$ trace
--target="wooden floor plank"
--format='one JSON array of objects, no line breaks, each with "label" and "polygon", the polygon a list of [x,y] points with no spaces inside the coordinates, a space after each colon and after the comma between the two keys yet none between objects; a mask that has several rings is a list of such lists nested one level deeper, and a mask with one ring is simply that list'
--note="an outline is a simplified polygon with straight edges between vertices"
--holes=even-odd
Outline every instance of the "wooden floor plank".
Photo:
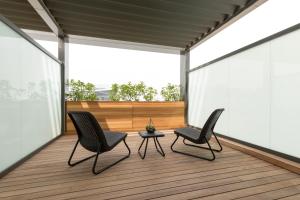
[{"label": "wooden floor plank", "polygon": [[[158,169],[160,168],[154,169],[144,169],[140,171],[136,170],[125,172],[117,173],[117,178],[120,179],[122,178],[127,180],[129,177],[131,181],[132,180],[138,176],[143,177],[142,180],[152,179],[156,176],[161,177],[166,176],[181,176],[185,175],[187,176],[191,174],[195,174],[194,172],[203,174],[203,172],[199,172],[195,166],[183,166],[187,164],[185,163],[184,165],[175,167],[171,169]],[[267,166],[270,171],[273,167],[268,164],[255,161],[255,160],[247,160],[245,161],[241,161],[238,167],[231,163],[225,163],[220,166],[208,167],[204,167],[201,169],[206,170],[206,173],[218,174],[219,173],[229,172],[258,167],[263,167]],[[49,183],[53,182],[57,184],[56,180],[61,180],[56,176],[47,177],[46,182],[44,178],[36,179],[34,180],[26,179],[26,181],[15,181],[6,183],[2,183],[2,187],[0,189],[2,191],[7,187],[12,187],[14,188],[19,185],[23,185],[29,183],[31,186],[34,182],[40,184],[44,182]],[[89,180],[92,178],[90,172],[89,168],[86,176],[81,175],[84,173],[80,172],[78,173],[76,172],[65,174],[60,173],[59,176],[64,177],[64,180],[72,181],[76,180],[78,181],[85,180]],[[110,173],[102,176],[102,180],[113,181],[115,176],[115,175]],[[148,174],[149,175],[155,174],[155,176],[144,176]]]},{"label": "wooden floor plank", "polygon": [[[182,189],[198,188],[211,187],[220,186],[225,184],[234,183],[240,182],[243,176],[232,177],[228,178],[209,181],[202,181],[201,178],[197,179],[182,180],[180,181],[163,184],[152,185],[143,187],[138,187],[130,189],[123,190],[120,192],[112,192],[102,193],[102,189],[97,188],[97,189],[81,191],[77,193],[73,193],[66,196],[61,195],[50,198],[46,198],[47,200],[54,199],[59,199],[59,200],[71,198],[74,199],[80,199],[86,197],[90,199],[97,199],[97,196],[104,196],[103,200],[104,199],[145,199],[159,197],[165,194],[169,194],[175,191],[182,191]],[[270,176],[270,174],[274,174],[281,173],[276,171],[271,173],[267,172],[261,174],[257,174],[257,176]]]},{"label": "wooden floor plank", "polygon": [[[150,190],[155,184],[155,187],[168,187],[172,184],[178,185],[182,184],[202,182],[211,180],[211,181],[220,179],[229,178],[234,176],[252,173],[264,173],[284,173],[282,170],[273,172],[266,167],[258,169],[256,167],[252,170],[241,170],[229,173],[215,174],[208,175],[204,173],[202,174],[196,174],[177,176],[173,176],[163,177],[159,179],[158,178],[150,180],[144,180],[140,178],[135,179],[130,181],[122,180],[110,182],[109,181],[105,184],[101,184],[102,188],[99,188],[98,183],[99,181],[92,182],[88,180],[77,183],[75,187],[73,182],[72,182],[50,186],[45,187],[44,190],[40,188],[35,188],[35,194],[33,194],[33,190],[29,191],[25,189],[25,193],[19,190],[18,193],[12,191],[10,195],[15,195],[22,192],[22,199],[34,197],[43,197],[51,195],[55,195],[64,194],[68,193],[70,187],[74,191],[76,191],[81,196],[85,191],[90,190],[87,192],[94,192],[98,194],[107,193],[116,191],[123,192],[126,190],[132,189],[134,191],[138,191],[143,187],[144,187]],[[1,195],[8,195],[10,194],[4,193]]]},{"label": "wooden floor plank", "polygon": [[[161,157],[156,151],[154,145],[150,143],[145,160],[141,160],[136,153],[141,140],[138,135],[131,135],[126,139],[132,151],[132,156],[102,174],[96,176],[91,173],[93,159],[71,168],[66,163],[76,139],[76,136],[63,136],[9,174],[0,180],[0,199],[45,199],[49,200],[76,199],[86,198],[91,199],[164,199],[234,199],[238,198],[247,199],[272,199],[297,197],[300,192],[300,180],[298,175],[228,147],[224,147],[224,151],[216,154],[216,160],[211,162],[173,153],[169,148],[174,139],[174,135],[168,134],[163,138],[159,138],[166,153],[166,158]],[[119,145],[115,150],[103,155],[100,160],[101,164],[106,165],[126,153],[123,145]],[[176,148],[204,156],[209,156],[209,151],[194,149],[178,143]],[[75,157],[80,158],[91,154],[80,147]]]},{"label": "wooden floor plank", "polygon": [[286,179],[276,181],[276,182],[267,183],[263,185],[260,185],[243,189],[232,191],[225,194],[222,194],[210,196],[205,198],[201,198],[201,199],[206,200],[214,200],[222,198],[222,200],[224,199],[225,200],[235,199],[259,193],[266,192],[283,188],[289,186],[294,186],[300,184],[300,179],[298,178],[293,178],[295,179],[291,179],[285,180]]},{"label": "wooden floor plank", "polygon": [[300,194],[296,194],[298,195],[293,195],[283,198],[278,198],[281,200],[299,200],[300,198]]},{"label": "wooden floor plank", "polygon": [[290,197],[288,196],[296,195],[300,193],[300,185],[290,186],[285,185],[284,188],[280,189],[274,188],[270,191],[269,192],[257,193],[254,195],[238,198],[241,200],[258,200],[256,199],[271,200],[281,198]]}]

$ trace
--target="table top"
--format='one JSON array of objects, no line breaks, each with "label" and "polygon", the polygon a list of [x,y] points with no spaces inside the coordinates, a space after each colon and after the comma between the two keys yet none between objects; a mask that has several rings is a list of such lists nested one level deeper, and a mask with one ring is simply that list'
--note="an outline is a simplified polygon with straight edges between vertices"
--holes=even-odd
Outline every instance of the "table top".
[{"label": "table top", "polygon": [[139,131],[139,135],[143,138],[147,138],[158,137],[163,137],[166,135],[164,133],[157,131],[156,131],[153,133],[149,133],[146,131]]}]

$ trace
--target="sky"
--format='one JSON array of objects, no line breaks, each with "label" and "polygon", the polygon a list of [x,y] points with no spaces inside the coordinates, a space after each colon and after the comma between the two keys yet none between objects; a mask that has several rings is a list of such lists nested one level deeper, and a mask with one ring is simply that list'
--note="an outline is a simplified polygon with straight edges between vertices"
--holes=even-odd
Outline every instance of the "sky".
[{"label": "sky", "polygon": [[[180,80],[180,55],[160,53],[122,49],[74,44],[70,44],[69,51],[69,79],[79,79],[83,81],[93,83],[99,87],[108,87],[113,83],[125,83],[129,81],[135,83],[141,81],[145,82],[149,86],[159,89],[168,83],[179,84]],[[196,67],[211,60],[249,44],[296,24],[300,22],[300,0],[270,0],[265,3],[223,30],[197,47],[192,50],[190,59],[192,68]],[[53,42],[39,40],[38,42],[57,57],[57,43]]]},{"label": "sky", "polygon": [[[179,84],[180,72],[180,56],[175,54],[158,53],[152,52],[141,51],[122,49],[104,47],[92,46],[76,44],[72,44],[69,49],[70,59],[70,64],[69,62],[70,69],[69,76],[72,78],[92,82],[98,85],[110,85],[114,83],[126,83],[130,81],[136,83],[142,80],[146,85],[158,88],[166,85],[169,83]],[[87,54],[83,52],[89,52]]]},{"label": "sky", "polygon": [[[123,49],[105,47],[77,44],[70,44],[69,49],[69,78],[79,80],[86,82],[90,82],[101,88],[110,88],[111,84],[116,83],[120,84],[129,82],[136,83],[143,81],[148,86],[154,87],[158,90],[170,83],[180,85],[180,56],[175,54],[162,53],[142,51]],[[57,43],[55,42],[37,40],[42,45],[55,56],[57,57]]]}]

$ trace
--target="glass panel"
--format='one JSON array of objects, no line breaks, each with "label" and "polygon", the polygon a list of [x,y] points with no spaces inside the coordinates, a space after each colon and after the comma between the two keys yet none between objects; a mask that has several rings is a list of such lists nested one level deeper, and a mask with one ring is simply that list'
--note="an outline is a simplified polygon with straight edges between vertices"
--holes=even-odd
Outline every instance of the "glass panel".
[{"label": "glass panel", "polygon": [[299,56],[300,48],[300,30],[298,30],[237,54],[190,73],[189,81],[189,124],[200,127],[202,127],[210,112],[215,109],[221,107],[225,108],[224,114],[220,119],[216,127],[216,132],[244,141],[280,152],[296,157],[300,158],[300,151],[299,144],[300,138],[299,134],[300,98],[299,87],[300,89],[300,60]]},{"label": "glass panel", "polygon": [[271,0],[273,1],[268,1],[249,13],[209,39],[195,48],[191,50],[191,69],[222,56],[233,51],[280,31],[283,30],[300,22],[300,14],[299,10],[300,2],[299,0]]},{"label": "glass panel", "polygon": [[61,99],[60,64],[47,55],[35,46],[23,38],[13,30],[3,23],[0,22],[0,109],[0,172],[32,152],[60,134],[61,128]]},{"label": "glass panel", "polygon": [[211,113],[217,108],[225,108],[225,112],[223,112],[215,128],[216,131],[222,133],[228,133],[227,129],[228,111],[227,113],[228,103],[228,62],[226,61],[223,62],[221,61],[210,66],[190,73],[189,81],[189,115],[188,119],[190,124],[198,127],[202,127],[208,118]]},{"label": "glass panel", "polygon": [[299,55],[300,49],[300,30],[299,30],[277,39],[272,42],[270,47],[271,71],[272,86],[271,95],[271,130],[270,145],[272,149],[288,154],[300,157],[300,149],[299,145],[300,141],[299,127],[300,117],[300,94],[299,90],[300,86],[300,59]]}]

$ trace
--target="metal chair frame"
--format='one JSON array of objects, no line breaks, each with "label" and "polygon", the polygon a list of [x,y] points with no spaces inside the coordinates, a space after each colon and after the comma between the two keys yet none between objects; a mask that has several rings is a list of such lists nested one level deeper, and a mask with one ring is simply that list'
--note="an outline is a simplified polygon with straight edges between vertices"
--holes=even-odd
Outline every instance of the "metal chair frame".
[{"label": "metal chair frame", "polygon": [[[118,163],[123,160],[129,157],[131,153],[130,149],[125,140],[127,135],[124,132],[123,135],[117,142],[110,147],[107,143],[107,138],[100,125],[92,114],[88,112],[78,111],[68,113],[77,131],[78,139],[73,149],[68,161],[68,165],[72,167],[77,165],[94,157],[95,158],[92,169],[92,173],[96,175],[110,168]],[[128,151],[127,155],[107,166],[97,169],[96,168],[99,155],[105,152],[111,151],[116,145],[122,141],[122,139]],[[86,149],[95,153],[88,157],[82,159],[72,163],[72,159],[79,143]],[[77,115],[80,116],[79,121],[78,121],[73,117]],[[81,143],[81,142],[89,140],[87,143]],[[113,134],[115,133],[105,132],[108,134]],[[92,144],[92,147],[87,146]]]},{"label": "metal chair frame", "polygon": [[[216,110],[212,112],[212,113],[207,120],[202,130],[193,129],[194,133],[195,131],[197,132],[198,130],[199,134],[198,139],[193,138],[186,133],[185,132],[184,136],[180,135],[180,132],[176,132],[176,129],[174,132],[177,136],[171,146],[171,150],[176,153],[178,153],[206,160],[211,161],[215,160],[215,153],[213,152],[220,152],[224,149],[223,148],[216,135],[213,130],[214,130],[215,124],[217,123],[218,119],[223,111],[225,110],[223,109],[216,109]],[[212,156],[211,158],[195,155],[188,153],[180,151],[174,149],[174,146],[177,141],[179,137],[179,136],[184,137],[183,141],[184,145],[185,145],[197,148],[209,150],[210,151]],[[209,141],[212,135],[214,136],[219,146],[219,149],[213,149],[210,144]],[[205,144],[205,143],[209,146],[207,147],[195,145],[193,145],[196,144]],[[191,144],[186,143],[186,140],[188,140],[194,144]]]},{"label": "metal chair frame", "polygon": [[207,143],[208,147],[199,146],[191,144],[186,143],[185,140],[186,140],[184,137],[183,142],[185,145],[197,148],[209,150],[211,152],[212,156],[212,158],[202,157],[204,156],[199,156],[191,154],[184,152],[179,151],[174,149],[174,146],[179,137],[179,135],[177,135],[176,139],[174,141],[171,146],[171,150],[176,153],[179,153],[185,155],[191,156],[197,158],[203,159],[206,160],[211,161],[215,160],[215,156],[214,151],[216,152],[220,152],[224,149],[223,148],[216,135],[213,133],[214,136],[220,148],[221,149],[213,149],[210,144],[208,140],[205,137],[205,142]]},{"label": "metal chair frame", "polygon": [[69,158],[68,163],[68,165],[72,167],[83,162],[92,158],[95,157],[95,158],[92,169],[93,174],[97,175],[115,165],[125,159],[129,157],[130,157],[131,152],[124,138],[123,141],[128,151],[128,154],[115,162],[109,165],[98,170],[96,170],[97,161],[100,154],[104,153],[105,152],[100,152],[101,146],[99,142],[98,143],[98,149],[96,153],[96,154],[90,156],[81,160],[77,161],[73,163],[71,163],[72,159],[78,145],[79,141],[79,139],[78,139]]}]

